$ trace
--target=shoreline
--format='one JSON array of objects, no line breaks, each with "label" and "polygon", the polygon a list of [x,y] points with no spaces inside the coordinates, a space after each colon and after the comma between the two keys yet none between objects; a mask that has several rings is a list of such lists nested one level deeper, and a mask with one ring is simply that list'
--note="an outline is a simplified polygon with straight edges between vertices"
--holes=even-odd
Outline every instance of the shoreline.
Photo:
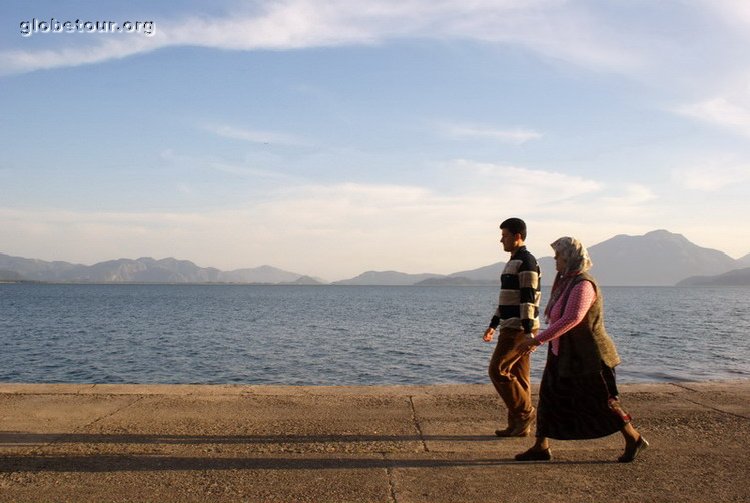
[{"label": "shoreline", "polygon": [[393,386],[332,386],[108,384],[52,384],[0,383],[0,501],[262,501],[471,502],[576,500],[580,501],[742,501],[750,494],[750,380],[620,384],[623,405],[651,446],[631,465],[614,462],[624,447],[620,435],[585,441],[552,441],[553,461],[542,463],[517,463],[512,456],[528,447],[534,438],[498,439],[492,432],[504,423],[505,410],[490,384],[397,385]]},{"label": "shoreline", "polygon": [[[104,387],[108,386],[127,387],[181,387],[185,386],[194,387],[223,387],[234,388],[238,387],[257,388],[267,387],[272,388],[344,388],[348,389],[353,388],[401,388],[460,387],[478,387],[491,386],[489,382],[473,383],[462,383],[458,382],[448,383],[414,384],[356,384],[322,385],[267,384],[229,383],[160,383],[138,382],[117,383],[95,382],[28,382],[0,381],[0,394],[5,393],[4,389],[18,386],[25,387],[44,386],[69,387],[73,388],[80,387]],[[718,384],[735,384],[750,383],[750,377],[746,378],[741,377],[730,379],[685,380],[678,379],[674,380],[652,381],[618,383],[618,388],[659,385]],[[531,386],[538,388],[539,382],[533,382]]]},{"label": "shoreline", "polygon": [[[359,283],[353,284],[325,283],[297,283],[291,282],[273,283],[251,282],[188,282],[128,281],[93,281],[89,282],[79,281],[16,280],[0,280],[0,284],[56,285],[100,286],[104,285],[169,286],[281,286],[342,287],[468,287],[501,287],[500,283],[484,282],[467,283],[413,284],[369,284]],[[677,283],[673,284],[619,285],[615,284],[603,284],[599,286],[606,288],[677,288],[681,289],[698,288],[749,288],[750,284],[745,283],[735,284],[706,283],[702,284],[682,284]],[[550,288],[552,283],[542,283],[542,288]]]},{"label": "shoreline", "polygon": [[[0,394],[7,393],[15,393],[14,389],[30,390],[35,387],[40,387],[53,389],[58,388],[65,394],[79,393],[83,390],[102,392],[106,389],[117,389],[129,387],[136,387],[146,389],[191,388],[207,387],[207,389],[220,388],[229,390],[239,388],[257,389],[262,388],[278,389],[282,388],[320,390],[326,389],[331,390],[339,389],[356,390],[387,390],[403,388],[409,390],[427,388],[436,388],[491,387],[488,378],[487,382],[462,383],[458,382],[419,384],[309,384],[305,385],[295,384],[271,383],[256,384],[220,382],[212,383],[188,382],[184,383],[176,382],[161,383],[157,382],[144,382],[140,383],[132,382],[111,383],[105,382],[68,382],[0,381]],[[685,379],[667,379],[655,381],[622,381],[618,375],[617,387],[621,390],[637,389],[641,387],[666,386],[688,386],[695,384],[737,385],[745,383],[750,384],[750,377],[741,377],[729,379],[722,378],[701,380]],[[538,390],[541,382],[532,380],[531,386],[535,394]]]}]

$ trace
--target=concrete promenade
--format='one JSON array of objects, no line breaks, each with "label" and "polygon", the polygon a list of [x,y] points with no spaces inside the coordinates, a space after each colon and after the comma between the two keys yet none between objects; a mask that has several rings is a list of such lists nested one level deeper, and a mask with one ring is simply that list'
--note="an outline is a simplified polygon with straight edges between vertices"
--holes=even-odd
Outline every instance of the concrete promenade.
[{"label": "concrete promenade", "polygon": [[493,434],[505,412],[490,385],[393,386],[381,387],[312,387],[160,385],[52,385],[0,384],[0,501],[303,501],[437,502],[588,501],[596,502],[661,501],[750,501],[750,380],[737,382],[621,385],[623,403],[652,447],[632,464],[615,463],[624,445],[619,435],[597,440],[552,443],[553,461],[544,463],[517,463],[511,458],[531,444],[532,438],[498,439]]}]

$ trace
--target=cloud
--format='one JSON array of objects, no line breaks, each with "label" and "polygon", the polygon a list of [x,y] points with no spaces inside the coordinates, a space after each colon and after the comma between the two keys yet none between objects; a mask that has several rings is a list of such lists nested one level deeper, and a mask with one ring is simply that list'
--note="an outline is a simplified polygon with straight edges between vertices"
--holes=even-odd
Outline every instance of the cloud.
[{"label": "cloud", "polygon": [[[638,234],[662,227],[680,233],[701,224],[701,216],[685,207],[674,207],[651,189],[640,184],[611,185],[583,177],[521,167],[457,160],[435,171],[435,177],[443,179],[451,187],[441,190],[412,185],[351,183],[317,183],[301,182],[269,188],[262,197],[232,206],[198,211],[142,212],[71,211],[58,208],[22,209],[0,208],[4,232],[3,252],[29,257],[91,263],[116,257],[175,257],[226,270],[267,264],[332,280],[348,278],[370,269],[449,273],[490,264],[503,258],[497,243],[497,224],[509,216],[522,216],[530,223],[530,245],[542,257],[548,250],[547,244],[562,235],[575,235],[590,245],[622,232]],[[742,215],[728,210],[733,203],[717,199],[716,204],[728,208],[720,230],[741,240]],[[735,254],[748,253],[742,246],[735,244]],[[50,250],[47,256],[40,256],[36,250]]]},{"label": "cloud", "polygon": [[67,47],[60,49],[28,50],[10,50],[0,51],[0,74],[16,74],[55,68],[76,66],[99,63],[106,61],[119,59],[138,54],[144,54],[168,45],[164,36],[157,33],[154,37],[149,37],[133,34],[120,35],[127,38],[112,38],[96,44]]},{"label": "cloud", "polygon": [[[173,152],[175,151],[171,149],[165,149],[160,154],[161,159],[174,166],[178,166],[182,169],[203,170],[211,170],[246,178],[264,179],[280,181],[287,183],[292,182],[301,182],[303,179],[283,172],[255,167],[251,160],[244,163],[231,162],[224,159],[213,157],[202,157]],[[177,189],[182,193],[189,194],[193,191],[184,191],[182,187]]]},{"label": "cloud", "polygon": [[619,208],[623,210],[628,210],[635,206],[640,206],[644,203],[655,200],[657,197],[652,189],[640,184],[630,183],[622,186],[622,190],[620,194],[601,197],[600,202],[608,208]]},{"label": "cloud", "polygon": [[719,127],[738,135],[750,138],[750,53],[747,49],[750,38],[750,3],[731,0],[702,0],[698,5],[704,17],[718,26],[686,41],[682,55],[675,54],[675,60],[682,61],[685,69],[681,76],[672,74],[668,82],[676,89],[687,88],[694,97],[696,88],[703,94],[700,99],[693,98],[683,105],[670,109],[676,114]]},{"label": "cloud", "polygon": [[487,127],[464,124],[444,124],[440,128],[446,136],[454,138],[479,138],[496,140],[504,143],[521,144],[525,143],[529,141],[541,138],[543,135],[535,131],[521,128],[507,129],[495,129]]},{"label": "cloud", "polygon": [[750,89],[747,89],[745,96],[723,96],[712,98],[707,100],[677,108],[677,113],[709,123],[723,127],[743,136],[750,137]]},{"label": "cloud", "polygon": [[171,20],[155,20],[155,32],[152,37],[139,34],[101,34],[77,38],[77,45],[59,49],[15,49],[0,52],[0,72],[7,74],[22,73],[36,70],[98,63],[171,46],[191,46],[250,51],[255,50],[289,50],[316,47],[377,44],[393,39],[411,38],[468,40],[507,45],[517,45],[544,56],[597,70],[618,71],[631,69],[640,65],[641,57],[610,35],[604,20],[570,3],[558,0],[475,0],[469,1],[441,0],[381,1],[317,0],[288,0],[264,4],[261,13],[234,12],[224,17],[187,17]]},{"label": "cloud", "polygon": [[[476,240],[475,234],[483,221],[493,220],[491,207],[473,198],[444,196],[423,188],[406,186],[349,184],[313,185],[276,190],[264,199],[227,209],[180,212],[108,212],[60,211],[56,208],[29,210],[0,208],[0,218],[10,238],[4,242],[5,251],[30,257],[90,263],[115,257],[170,256],[192,260],[201,265],[230,269],[266,264],[334,279],[356,275],[370,268],[420,270],[451,270],[455,263],[471,266],[475,261],[466,259],[468,243]],[[45,257],[34,253],[51,241],[61,245]]]},{"label": "cloud", "polygon": [[218,136],[226,138],[261,144],[303,147],[313,146],[312,143],[297,136],[283,133],[264,131],[251,130],[225,125],[208,125],[203,128]]},{"label": "cloud", "polygon": [[528,200],[533,203],[558,201],[594,193],[601,190],[603,186],[600,182],[578,176],[543,170],[536,170],[508,165],[478,162],[462,159],[450,162],[447,166],[447,170],[457,179],[454,184],[463,188],[469,186],[476,190],[485,192],[489,189],[499,191],[507,200]]},{"label": "cloud", "polygon": [[216,161],[209,161],[205,166],[217,171],[242,177],[251,178],[264,178],[276,180],[289,181],[297,180],[297,178],[287,174],[277,172],[224,162]]},{"label": "cloud", "polygon": [[743,184],[750,182],[750,163],[746,163],[738,164],[734,161],[718,160],[712,160],[706,162],[699,166],[695,166],[676,169],[672,170],[672,178],[675,183],[687,189],[708,192],[714,192],[732,186]]},{"label": "cloud", "polygon": [[735,25],[742,27],[747,27],[743,25],[750,25],[750,3],[744,2],[739,2],[735,0],[703,0],[705,7],[718,13],[728,24]]},{"label": "cloud", "polygon": [[[453,272],[497,261],[497,220],[507,217],[510,203],[487,191],[448,194],[418,186],[383,184],[336,183],[288,186],[268,192],[263,198],[227,209],[178,212],[131,212],[68,211],[55,208],[29,210],[0,208],[0,218],[9,237],[4,244],[8,252],[38,258],[90,263],[115,257],[172,256],[191,260],[201,265],[230,269],[266,264],[331,279],[350,277],[369,269],[396,269],[408,272]],[[39,256],[30,250],[45,249],[44,243],[60,243],[49,256]],[[528,201],[535,207],[539,200]]]}]

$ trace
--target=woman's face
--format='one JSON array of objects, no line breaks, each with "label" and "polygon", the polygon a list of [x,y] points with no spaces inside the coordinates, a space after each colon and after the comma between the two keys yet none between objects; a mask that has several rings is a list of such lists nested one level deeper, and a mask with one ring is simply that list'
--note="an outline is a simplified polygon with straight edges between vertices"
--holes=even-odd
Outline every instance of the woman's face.
[{"label": "woman's face", "polygon": [[556,268],[557,272],[562,273],[566,271],[567,264],[566,262],[559,252],[555,251],[555,256]]}]

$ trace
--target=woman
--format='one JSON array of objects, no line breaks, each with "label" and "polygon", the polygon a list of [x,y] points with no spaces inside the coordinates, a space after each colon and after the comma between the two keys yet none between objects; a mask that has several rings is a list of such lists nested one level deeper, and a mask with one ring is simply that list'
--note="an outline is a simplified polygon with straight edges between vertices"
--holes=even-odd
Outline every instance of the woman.
[{"label": "woman", "polygon": [[548,357],[541,384],[537,416],[536,442],[531,448],[515,457],[517,461],[539,461],[552,459],[548,438],[564,440],[599,438],[620,431],[625,439],[625,452],[618,458],[618,462],[632,462],[649,444],[631,424],[629,415],[620,407],[613,368],[621,362],[614,344],[605,331],[603,319],[603,299],[599,288],[593,277],[586,272],[592,265],[585,247],[576,238],[562,237],[551,244],[555,254],[557,274],[545,313],[549,326],[535,338],[529,336],[522,343],[521,350],[532,351],[544,343],[550,343]]}]

